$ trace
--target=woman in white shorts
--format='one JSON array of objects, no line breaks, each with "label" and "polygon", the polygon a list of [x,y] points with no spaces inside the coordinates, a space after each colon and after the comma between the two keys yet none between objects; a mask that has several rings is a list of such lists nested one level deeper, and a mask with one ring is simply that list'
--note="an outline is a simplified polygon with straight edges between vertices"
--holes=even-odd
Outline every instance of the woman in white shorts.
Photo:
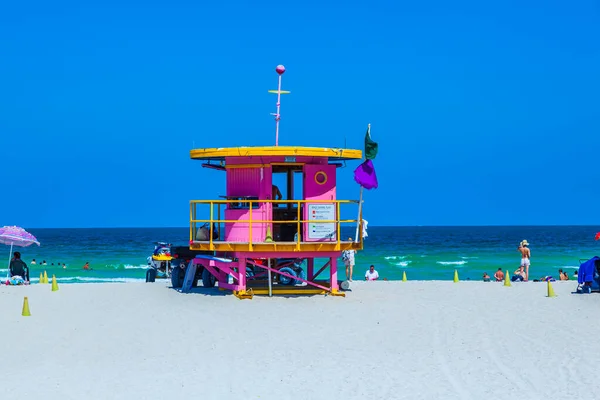
[{"label": "woman in white shorts", "polygon": [[[353,267],[355,264],[355,251],[353,250],[346,250],[342,252],[342,258],[346,267],[346,279],[352,282]],[[352,241],[351,237],[348,241]]]}]

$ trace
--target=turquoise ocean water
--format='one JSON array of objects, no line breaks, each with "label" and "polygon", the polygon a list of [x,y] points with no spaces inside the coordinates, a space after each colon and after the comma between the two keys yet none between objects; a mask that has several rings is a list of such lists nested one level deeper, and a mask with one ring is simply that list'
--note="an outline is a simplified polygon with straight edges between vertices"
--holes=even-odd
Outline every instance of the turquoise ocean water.
[{"label": "turquoise ocean water", "polygon": [[[600,242],[594,240],[594,234],[600,230],[600,226],[529,226],[525,227],[369,227],[364,251],[357,253],[354,279],[361,279],[370,264],[374,264],[382,277],[392,280],[401,279],[403,270],[407,272],[408,278],[412,280],[452,280],[455,268],[459,271],[460,279],[480,280],[484,271],[491,275],[499,268],[513,270],[519,266],[520,256],[516,249],[520,240],[527,239],[531,246],[532,258],[530,273],[532,279],[547,275],[557,276],[558,268],[567,269],[571,274],[578,267],[580,259],[587,259],[600,254]],[[50,276],[55,274],[59,282],[66,283],[144,281],[147,264],[147,258],[153,250],[155,241],[164,241],[185,246],[188,241],[188,228],[108,228],[104,229],[28,229],[42,244],[18,249],[27,263],[34,259],[38,262],[46,260],[47,266],[31,265],[31,278],[34,283],[42,270],[46,270]],[[0,275],[5,274],[9,251],[8,246],[0,246]],[[88,260],[93,270],[85,271],[81,268]],[[344,236],[353,236],[353,231],[347,231]],[[340,271],[339,279],[345,278],[345,273]],[[2,262],[2,251],[7,259]],[[63,263],[67,265],[66,269],[61,268]]]}]

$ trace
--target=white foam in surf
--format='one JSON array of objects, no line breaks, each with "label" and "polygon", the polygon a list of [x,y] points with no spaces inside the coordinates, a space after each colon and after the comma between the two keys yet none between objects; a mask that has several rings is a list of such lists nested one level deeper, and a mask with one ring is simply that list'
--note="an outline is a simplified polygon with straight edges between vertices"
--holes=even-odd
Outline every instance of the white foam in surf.
[{"label": "white foam in surf", "polygon": [[461,261],[438,261],[437,264],[444,265],[462,265],[467,264],[467,261],[463,260]]},{"label": "white foam in surf", "polygon": [[57,278],[57,282],[70,283],[68,282],[75,283],[79,282],[98,283],[104,283],[102,282],[111,283],[122,283],[139,282],[144,281],[144,279],[130,278],[104,278],[86,277],[82,277],[76,276],[78,277],[67,277]]},{"label": "white foam in surf", "polygon": [[408,256],[385,256],[387,257],[383,257],[387,260],[403,260]]},{"label": "white foam in surf", "polygon": [[126,265],[125,264],[124,269],[147,269],[150,267],[147,265]]}]

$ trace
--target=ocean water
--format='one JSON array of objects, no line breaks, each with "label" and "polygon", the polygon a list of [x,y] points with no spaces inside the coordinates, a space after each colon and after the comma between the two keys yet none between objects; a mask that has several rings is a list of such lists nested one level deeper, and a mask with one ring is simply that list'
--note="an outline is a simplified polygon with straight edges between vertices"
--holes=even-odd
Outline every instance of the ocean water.
[{"label": "ocean water", "polygon": [[[578,268],[580,260],[587,259],[600,254],[600,241],[594,241],[595,232],[600,231],[600,226],[529,226],[525,227],[369,227],[364,251],[357,253],[354,279],[362,279],[370,264],[375,265],[382,279],[399,280],[405,270],[409,280],[451,280],[455,269],[459,271],[460,279],[480,280],[484,271],[491,275],[499,268],[513,270],[519,267],[520,255],[517,251],[518,242],[525,239],[529,242],[532,256],[530,271],[531,279],[549,275],[557,277],[559,268],[567,269],[570,275]],[[41,245],[15,249],[21,251],[23,259],[28,263],[35,258],[38,263],[45,260],[47,265],[30,265],[32,282],[36,281],[42,271],[46,270],[49,275],[55,274],[59,282],[66,283],[144,281],[147,264],[147,257],[151,255],[155,241],[163,241],[185,246],[188,241],[188,228],[109,228],[103,229],[27,229],[40,240]],[[9,246],[0,246],[0,276],[5,276],[9,252]],[[87,261],[94,270],[86,271],[81,268]],[[339,279],[345,278],[345,272],[340,268]],[[350,230],[342,237],[354,235]],[[7,260],[2,262],[2,251]],[[68,268],[62,268],[63,262]]]}]

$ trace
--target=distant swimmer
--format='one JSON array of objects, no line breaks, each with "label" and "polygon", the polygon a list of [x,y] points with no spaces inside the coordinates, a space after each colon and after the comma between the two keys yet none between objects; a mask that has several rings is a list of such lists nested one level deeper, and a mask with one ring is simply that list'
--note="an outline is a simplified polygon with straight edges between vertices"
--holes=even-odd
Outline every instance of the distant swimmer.
[{"label": "distant swimmer", "polygon": [[32,265],[36,265],[37,264],[35,259],[31,259],[33,260],[29,263]]},{"label": "distant swimmer", "polygon": [[86,262],[84,266],[83,267],[84,270],[90,270],[89,262]]},{"label": "distant swimmer", "polygon": [[63,263],[62,266],[63,269],[66,269],[66,264]]},{"label": "distant swimmer", "polygon": [[527,240],[523,240],[520,244],[518,250],[522,255],[520,266],[525,268],[524,280],[528,282],[529,274],[530,261],[531,253],[529,247],[528,249],[529,244]]}]

